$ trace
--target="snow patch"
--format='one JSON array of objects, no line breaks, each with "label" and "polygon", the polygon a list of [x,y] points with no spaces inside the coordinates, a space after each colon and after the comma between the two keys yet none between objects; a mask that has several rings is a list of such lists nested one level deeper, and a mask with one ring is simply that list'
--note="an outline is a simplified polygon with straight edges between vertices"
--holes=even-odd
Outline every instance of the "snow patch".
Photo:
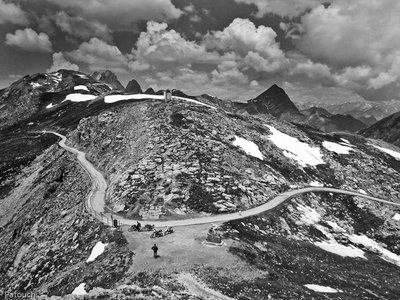
[{"label": "snow patch", "polygon": [[38,88],[42,86],[40,83],[34,82],[30,82],[31,87],[34,88]]},{"label": "snow patch", "polygon": [[83,85],[77,85],[79,86],[75,86],[74,89],[75,90],[84,90],[89,92],[89,88],[88,90],[87,86]]},{"label": "snow patch", "polygon": [[54,106],[51,102],[50,104],[46,106],[46,109],[49,109],[55,106],[55,104]]},{"label": "snow patch", "polygon": [[246,154],[253,156],[260,159],[261,160],[263,160],[263,156],[258,147],[254,142],[246,140],[246,139],[236,136],[235,135],[235,140],[233,141],[233,145],[242,148]]},{"label": "snow patch", "polygon": [[76,74],[77,76],[83,79],[88,79],[88,77],[86,75],[82,74]]},{"label": "snow patch", "polygon": [[58,85],[62,80],[62,74],[61,74],[57,72],[53,73],[51,73],[49,74],[52,80],[56,82]]},{"label": "snow patch", "polygon": [[310,225],[314,224],[320,221],[321,217],[321,215],[314,209],[310,207],[299,204],[297,206],[298,211],[302,212],[300,220],[303,224]]},{"label": "snow patch", "polygon": [[108,244],[108,243],[103,244],[101,241],[98,241],[95,246],[94,246],[90,255],[86,262],[88,263],[93,261],[104,252],[105,248]]},{"label": "snow patch", "polygon": [[362,189],[358,189],[358,193],[365,195],[367,195],[367,192]]},{"label": "snow patch", "polygon": [[310,186],[317,187],[322,187],[325,185],[317,181],[313,181],[309,183]]},{"label": "snow patch", "polygon": [[392,218],[393,220],[400,221],[400,214],[396,213]]},{"label": "snow patch", "polygon": [[324,286],[313,284],[305,284],[304,286],[316,292],[327,293],[337,293],[341,291],[330,287]]},{"label": "snow patch", "polygon": [[271,126],[266,125],[272,133],[268,138],[279,148],[285,150],[283,153],[286,157],[291,158],[297,161],[300,165],[304,167],[308,165],[313,166],[326,163],[322,159],[322,155],[319,147],[310,147],[307,143],[301,142],[296,138],[294,138],[278,130]]},{"label": "snow patch", "polygon": [[83,102],[92,100],[96,98],[97,98],[97,96],[89,94],[86,94],[74,93],[66,96],[65,100],[62,101],[69,101],[67,100],[74,102]]},{"label": "snow patch", "polygon": [[322,144],[324,148],[325,148],[330,151],[340,154],[349,154],[349,151],[354,150],[350,147],[341,145],[341,144],[336,143],[332,142],[324,141]]},{"label": "snow patch", "polygon": [[385,260],[398,266],[400,266],[400,256],[386,249],[385,249],[376,242],[366,236],[362,235],[357,235],[353,234],[348,236],[349,240],[353,243],[362,245],[368,249],[368,248],[374,250],[375,250],[380,253],[382,258]]},{"label": "snow patch", "polygon": [[339,244],[335,242],[329,242],[323,241],[321,242],[315,242],[314,244],[324,250],[341,256],[344,257],[359,257],[365,259],[366,259],[362,250],[352,246],[346,246]]},{"label": "snow patch", "polygon": [[400,160],[400,153],[396,151],[392,150],[382,147],[377,146],[372,144],[368,144],[380,150],[381,151],[386,153],[390,155],[395,158],[395,159]]},{"label": "snow patch", "polygon": [[347,139],[341,138],[340,138],[343,142],[350,145],[350,143]]},{"label": "snow patch", "polygon": [[72,294],[75,295],[86,295],[87,293],[84,288],[86,284],[87,283],[81,283],[80,285],[73,290]]}]

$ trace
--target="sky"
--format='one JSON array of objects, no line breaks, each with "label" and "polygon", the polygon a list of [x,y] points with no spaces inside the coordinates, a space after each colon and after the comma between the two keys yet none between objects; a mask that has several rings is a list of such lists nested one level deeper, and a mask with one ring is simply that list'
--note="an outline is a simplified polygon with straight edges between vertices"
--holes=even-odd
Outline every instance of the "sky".
[{"label": "sky", "polygon": [[319,101],[324,102],[335,102],[400,100],[400,1],[394,0],[201,0],[0,0],[0,89],[27,74],[56,71],[61,68],[76,70],[91,74],[95,71],[108,69],[114,72],[125,86],[130,79],[136,79],[143,89],[177,88],[191,95],[206,93],[225,99],[241,100],[253,98],[275,83],[283,87],[295,102]]}]

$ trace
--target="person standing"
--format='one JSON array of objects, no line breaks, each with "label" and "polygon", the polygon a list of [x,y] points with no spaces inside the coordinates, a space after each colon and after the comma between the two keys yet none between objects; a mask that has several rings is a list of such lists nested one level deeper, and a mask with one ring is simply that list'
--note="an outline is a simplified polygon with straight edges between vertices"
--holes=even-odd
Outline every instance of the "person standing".
[{"label": "person standing", "polygon": [[158,253],[158,248],[156,244],[155,243],[151,249],[153,250],[153,252],[154,256],[152,257],[157,258],[158,256],[157,251]]}]

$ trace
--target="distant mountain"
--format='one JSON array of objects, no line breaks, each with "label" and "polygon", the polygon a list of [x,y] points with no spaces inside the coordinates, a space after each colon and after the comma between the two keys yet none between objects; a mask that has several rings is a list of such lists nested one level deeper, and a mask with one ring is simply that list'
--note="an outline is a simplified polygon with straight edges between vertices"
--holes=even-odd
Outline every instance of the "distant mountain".
[{"label": "distant mountain", "polygon": [[267,90],[255,98],[250,100],[246,103],[234,102],[232,104],[236,111],[246,111],[249,115],[264,114],[270,114],[276,117],[281,117],[284,115],[301,115],[299,111],[295,105],[290,99],[284,90],[275,84]]},{"label": "distant mountain", "polygon": [[381,139],[388,142],[400,147],[400,112],[397,112],[383,119],[366,129],[360,131],[359,133],[364,136],[370,138]]},{"label": "distant mountain", "polygon": [[102,72],[99,72],[97,71],[92,74],[92,76],[95,80],[103,82],[107,84],[114,89],[122,91],[126,90],[125,89],[118,79],[116,75],[111,71],[110,70],[106,70]]},{"label": "distant mountain", "polygon": [[362,121],[368,125],[371,125],[377,121],[390,115],[395,112],[400,111],[400,101],[393,100],[391,101],[384,101],[380,102],[364,101],[353,102],[339,103],[333,102],[325,103],[320,101],[316,102],[296,103],[297,107],[301,110],[305,110],[316,106],[323,108],[333,114],[340,114],[344,115],[349,114],[353,116],[353,117]]},{"label": "distant mountain", "polygon": [[362,116],[358,118],[358,119],[368,126],[370,126],[378,122],[378,118],[377,120],[374,116]]},{"label": "distant mountain", "polygon": [[150,87],[143,93],[145,94],[149,94],[153,95],[156,94],[153,88],[151,87]]},{"label": "distant mountain", "polygon": [[311,109],[301,111],[306,118],[304,122],[313,127],[321,130],[325,132],[345,131],[348,132],[356,132],[362,129],[367,127],[367,125],[361,121],[355,118],[350,115],[332,114],[326,110],[322,108],[316,107],[309,108]]},{"label": "distant mountain", "polygon": [[138,82],[134,79],[132,79],[127,85],[125,89],[125,92],[136,94],[134,93],[142,93],[142,90]]}]

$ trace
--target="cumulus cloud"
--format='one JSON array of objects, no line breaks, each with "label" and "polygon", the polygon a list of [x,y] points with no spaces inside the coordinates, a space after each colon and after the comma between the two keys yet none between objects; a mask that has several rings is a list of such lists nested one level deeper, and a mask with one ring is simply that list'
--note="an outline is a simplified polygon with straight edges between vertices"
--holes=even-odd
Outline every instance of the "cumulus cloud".
[{"label": "cumulus cloud", "polygon": [[168,67],[181,67],[196,62],[210,62],[218,60],[218,56],[216,53],[208,52],[203,45],[200,45],[193,41],[187,40],[174,30],[167,30],[168,25],[165,23],[158,23],[150,20],[147,24],[147,30],[141,33],[136,44],[136,48],[132,49],[132,59],[134,60],[130,65],[133,70],[145,70],[150,68],[150,66],[156,66],[157,69],[162,68],[168,65]]},{"label": "cumulus cloud", "polygon": [[275,39],[277,35],[273,29],[262,25],[257,28],[254,23],[247,19],[235,18],[231,24],[221,31],[214,31],[206,35],[204,43],[208,49],[216,49],[220,51],[232,51],[241,56],[242,60],[246,67],[252,68],[257,71],[274,72],[279,70],[284,67],[287,62],[285,55],[276,41]]},{"label": "cumulus cloud", "polygon": [[109,69],[118,72],[123,73],[127,71],[127,67],[128,63],[127,57],[123,55],[117,46],[110,45],[103,41],[97,38],[92,38],[87,42],[85,42],[80,45],[79,48],[67,54],[74,61],[82,62],[88,64],[91,71],[96,70]]},{"label": "cumulus cloud", "polygon": [[318,5],[324,1],[318,0],[235,0],[235,2],[247,4],[256,6],[257,10],[256,16],[260,18],[269,13],[275,14],[284,17],[293,18],[299,16],[307,10],[312,8]]},{"label": "cumulus cloud", "polygon": [[70,0],[66,1],[52,0],[45,0],[69,12],[74,15],[78,15],[90,21],[96,21],[107,26],[113,30],[132,30],[137,22],[145,20],[164,21],[178,18],[183,12],[172,4],[171,0],[115,0],[111,1],[97,0],[88,0],[84,1],[80,0]]},{"label": "cumulus cloud", "polygon": [[52,52],[52,44],[50,40],[48,35],[42,32],[38,34],[37,32],[30,28],[26,28],[23,30],[16,30],[14,34],[10,33],[7,33],[5,43],[10,46],[14,46],[22,49],[26,51],[35,52],[44,52],[42,53]]},{"label": "cumulus cloud", "polygon": [[98,37],[106,41],[112,41],[111,32],[107,25],[101,23],[96,21],[89,22],[85,19],[79,16],[71,16],[63,11],[56,13],[55,21],[56,25],[63,31],[73,36],[85,39],[92,37]]},{"label": "cumulus cloud", "polygon": [[19,6],[12,3],[7,3],[2,0],[0,0],[0,24],[10,23],[14,24],[23,25],[27,25],[29,22],[26,14]]},{"label": "cumulus cloud", "polygon": [[68,58],[74,61],[88,64],[89,69],[93,71],[98,70],[108,69],[118,73],[126,73],[127,71],[128,61],[127,57],[122,54],[118,47],[109,44],[97,38],[92,38],[87,42],[82,43],[76,50],[67,53]]},{"label": "cumulus cloud", "polygon": [[54,53],[53,54],[53,62],[52,66],[48,69],[47,68],[46,72],[52,72],[56,71],[60,69],[64,69],[77,71],[79,70],[79,66],[70,62],[66,60],[63,54],[64,53],[58,52]]}]

